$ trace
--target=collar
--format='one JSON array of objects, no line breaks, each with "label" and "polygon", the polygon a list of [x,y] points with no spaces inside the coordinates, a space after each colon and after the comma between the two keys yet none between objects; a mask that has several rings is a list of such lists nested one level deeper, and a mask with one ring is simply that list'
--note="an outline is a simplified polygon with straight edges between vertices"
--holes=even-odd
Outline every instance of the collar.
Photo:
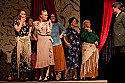
[{"label": "collar", "polygon": [[117,17],[119,17],[117,16],[123,12],[119,12],[116,16]]}]

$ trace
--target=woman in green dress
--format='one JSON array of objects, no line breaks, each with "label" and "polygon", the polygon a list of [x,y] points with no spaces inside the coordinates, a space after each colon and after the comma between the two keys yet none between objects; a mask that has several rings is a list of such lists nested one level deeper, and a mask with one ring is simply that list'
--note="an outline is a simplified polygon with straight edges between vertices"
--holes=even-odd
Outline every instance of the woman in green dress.
[{"label": "woman in green dress", "polygon": [[91,25],[90,20],[84,20],[83,23],[83,28],[81,30],[80,34],[80,38],[82,45],[82,61],[81,65],[80,78],[83,79],[88,78],[92,79],[97,77],[98,75],[98,61],[99,57],[98,50],[99,39],[94,30],[91,29]]}]

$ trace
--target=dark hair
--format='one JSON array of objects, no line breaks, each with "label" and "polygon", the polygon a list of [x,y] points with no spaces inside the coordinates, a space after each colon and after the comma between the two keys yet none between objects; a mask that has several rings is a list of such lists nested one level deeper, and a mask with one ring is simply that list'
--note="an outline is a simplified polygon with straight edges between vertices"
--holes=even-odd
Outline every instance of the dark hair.
[{"label": "dark hair", "polygon": [[26,20],[27,24],[30,18],[33,19],[32,17],[27,17]]},{"label": "dark hair", "polygon": [[49,17],[50,19],[52,14],[55,15],[55,23],[58,22],[57,15],[53,13],[51,13]]},{"label": "dark hair", "polygon": [[75,18],[77,23],[78,23],[78,19],[77,19],[74,17],[73,17],[69,19],[69,24],[70,26],[72,22]]},{"label": "dark hair", "polygon": [[117,6],[119,10],[123,10],[124,5],[120,2],[116,2],[112,4],[112,7],[116,8]]},{"label": "dark hair", "polygon": [[25,10],[21,9],[18,10],[18,15],[19,15],[21,11],[27,12]]}]

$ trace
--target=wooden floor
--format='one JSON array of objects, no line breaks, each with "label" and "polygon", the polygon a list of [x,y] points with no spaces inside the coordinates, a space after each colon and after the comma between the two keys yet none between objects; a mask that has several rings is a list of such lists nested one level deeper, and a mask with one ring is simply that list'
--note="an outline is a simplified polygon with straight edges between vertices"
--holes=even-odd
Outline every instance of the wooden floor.
[{"label": "wooden floor", "polygon": [[[89,81],[85,80],[87,81],[55,81],[43,82],[39,82],[40,83],[65,83],[63,82],[68,83],[107,83],[107,80],[95,80]],[[10,82],[4,81],[0,81],[0,83],[39,83],[37,82],[39,81],[30,81],[22,82],[14,81]]]}]

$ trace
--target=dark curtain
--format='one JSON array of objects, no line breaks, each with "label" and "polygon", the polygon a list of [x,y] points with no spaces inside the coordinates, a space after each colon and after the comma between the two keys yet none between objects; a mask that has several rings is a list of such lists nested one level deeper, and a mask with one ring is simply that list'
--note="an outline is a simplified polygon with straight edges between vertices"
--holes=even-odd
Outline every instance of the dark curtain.
[{"label": "dark curtain", "polygon": [[54,0],[45,0],[45,6],[48,12],[48,14],[55,14],[57,17],[56,13],[55,4],[54,5]]},{"label": "dark curtain", "polygon": [[108,75],[107,77],[108,73],[108,69],[107,71],[110,59],[111,58],[114,51],[113,52],[112,41],[112,31],[114,19],[113,20],[114,16],[113,14],[112,17],[109,29],[108,35],[106,39],[105,43],[102,48],[100,52],[99,65],[99,77],[102,79],[107,79]]},{"label": "dark curtain", "polygon": [[55,7],[54,0],[32,0],[31,5],[31,13],[30,14],[31,16],[35,21],[39,19],[39,16],[41,12],[41,10],[46,9],[47,10],[49,15],[53,13],[54,14],[56,15],[56,11]]},{"label": "dark curtain", "polygon": [[84,0],[86,1],[82,0],[80,2],[80,7],[81,11],[80,9],[80,14],[81,22],[80,20],[81,24],[82,27],[82,24],[83,20],[88,19],[91,21],[91,28],[96,31],[97,35],[100,36],[101,31],[102,23],[103,9],[104,11],[103,7],[104,1],[102,0]]}]

